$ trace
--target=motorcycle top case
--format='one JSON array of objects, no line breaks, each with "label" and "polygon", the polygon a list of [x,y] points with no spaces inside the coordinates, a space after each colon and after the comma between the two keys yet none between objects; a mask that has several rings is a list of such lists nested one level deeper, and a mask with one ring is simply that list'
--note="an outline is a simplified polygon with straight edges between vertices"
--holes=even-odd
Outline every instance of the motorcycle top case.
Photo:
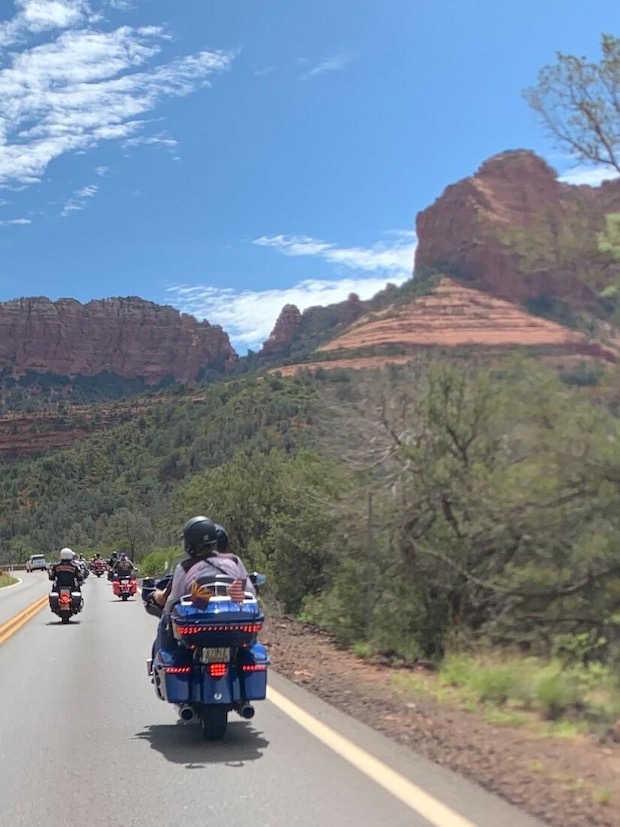
[{"label": "motorcycle top case", "polygon": [[242,604],[228,599],[216,598],[210,600],[207,604],[196,605],[190,601],[184,600],[174,606],[170,616],[174,637],[186,647],[230,647],[247,646],[254,641],[264,622],[264,616],[256,600],[245,600]]}]

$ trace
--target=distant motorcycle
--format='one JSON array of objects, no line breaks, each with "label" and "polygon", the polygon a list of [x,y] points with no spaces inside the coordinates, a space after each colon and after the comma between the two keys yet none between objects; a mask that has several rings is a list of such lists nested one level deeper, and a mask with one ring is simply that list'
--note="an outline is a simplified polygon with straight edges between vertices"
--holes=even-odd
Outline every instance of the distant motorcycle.
[{"label": "distant motorcycle", "polygon": [[[230,596],[232,577],[206,575],[195,580],[191,595],[184,596],[173,608],[169,620],[167,641],[147,664],[157,696],[162,700],[176,705],[184,722],[199,721],[204,739],[221,739],[226,733],[229,712],[235,710],[244,720],[254,717],[254,708],[250,702],[265,699],[269,658],[264,645],[258,642],[257,636],[263,625],[264,616],[254,595],[248,591]],[[165,588],[170,577],[156,583],[151,577],[143,580],[142,598],[147,612],[160,617],[163,610],[151,599],[156,588]],[[250,578],[257,587],[265,582],[264,576],[254,573]]]},{"label": "distant motorcycle", "polygon": [[97,578],[99,578],[106,573],[107,569],[107,565],[103,559],[98,559],[93,562],[91,567],[93,572]]},{"label": "distant motorcycle", "polygon": [[113,585],[113,591],[116,596],[120,597],[122,601],[127,601],[131,597],[135,595],[137,591],[137,580],[134,576],[126,577],[119,576],[112,581]]},{"label": "distant motorcycle", "polygon": [[58,588],[55,583],[52,591],[49,596],[49,603],[51,611],[55,614],[60,617],[63,624],[68,624],[71,617],[82,611],[83,605],[83,600],[81,592],[72,590],[71,588],[63,587]]}]

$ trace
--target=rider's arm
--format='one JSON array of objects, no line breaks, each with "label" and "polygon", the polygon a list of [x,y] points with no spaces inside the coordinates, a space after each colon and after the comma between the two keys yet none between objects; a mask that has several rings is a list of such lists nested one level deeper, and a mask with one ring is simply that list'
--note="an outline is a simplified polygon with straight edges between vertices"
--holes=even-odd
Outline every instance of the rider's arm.
[{"label": "rider's arm", "polygon": [[170,612],[175,603],[178,602],[184,593],[185,581],[185,571],[181,565],[177,565],[174,574],[165,606],[165,611]]}]

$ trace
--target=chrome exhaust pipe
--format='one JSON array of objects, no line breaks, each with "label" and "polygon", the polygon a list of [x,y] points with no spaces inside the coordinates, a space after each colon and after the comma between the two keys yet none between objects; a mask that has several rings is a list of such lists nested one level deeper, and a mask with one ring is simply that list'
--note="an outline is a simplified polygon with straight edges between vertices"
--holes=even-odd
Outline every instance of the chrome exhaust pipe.
[{"label": "chrome exhaust pipe", "polygon": [[188,705],[181,705],[179,714],[182,720],[186,722],[190,722],[194,719],[195,715],[194,709]]},{"label": "chrome exhaust pipe", "polygon": [[249,704],[245,704],[237,710],[239,715],[246,720],[251,720],[255,714],[255,710],[253,706]]}]

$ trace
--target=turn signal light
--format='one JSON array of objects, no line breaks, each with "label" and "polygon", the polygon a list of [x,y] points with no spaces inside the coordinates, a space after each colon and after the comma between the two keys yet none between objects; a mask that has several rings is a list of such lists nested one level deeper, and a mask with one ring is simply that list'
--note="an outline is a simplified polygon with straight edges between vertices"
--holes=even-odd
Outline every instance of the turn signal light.
[{"label": "turn signal light", "polygon": [[256,634],[262,630],[262,624],[218,624],[199,626],[177,626],[177,633],[185,636],[207,632],[242,632]]},{"label": "turn signal light", "polygon": [[191,667],[187,666],[182,667],[165,667],[166,674],[178,675],[185,674],[189,674],[191,671]]},{"label": "turn signal light", "polygon": [[228,668],[226,663],[213,663],[209,665],[209,673],[212,678],[222,678],[226,676]]},{"label": "turn signal light", "polygon": [[268,665],[264,664],[246,664],[242,666],[243,672],[255,672],[266,671]]}]

